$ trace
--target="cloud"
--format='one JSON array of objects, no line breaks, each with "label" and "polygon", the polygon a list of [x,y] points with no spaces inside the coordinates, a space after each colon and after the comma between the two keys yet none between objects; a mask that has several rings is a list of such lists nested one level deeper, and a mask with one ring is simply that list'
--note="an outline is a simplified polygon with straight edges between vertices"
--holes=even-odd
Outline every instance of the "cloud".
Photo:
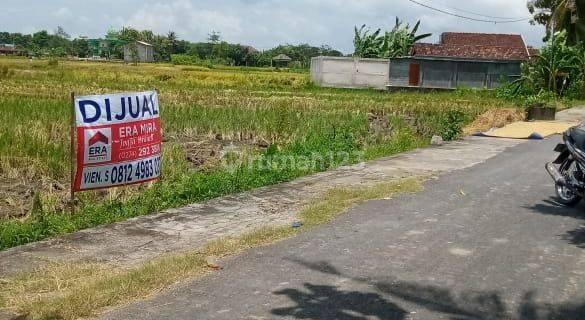
[{"label": "cloud", "polygon": [[53,12],[53,15],[58,19],[65,18],[71,15],[71,12],[69,8],[67,7],[62,7]]},{"label": "cloud", "polygon": [[[120,28],[126,26],[142,29],[151,29],[162,34],[170,30],[177,32],[180,38],[192,41],[204,41],[211,30],[220,31],[226,41],[253,45],[260,49],[266,49],[282,43],[309,43],[315,45],[328,44],[345,52],[352,52],[353,27],[364,23],[373,28],[391,28],[396,16],[412,24],[421,19],[421,32],[430,32],[434,34],[433,40],[437,40],[440,33],[446,31],[459,31],[509,33],[521,33],[530,44],[539,45],[545,29],[525,22],[510,24],[493,24],[468,21],[442,14],[416,5],[406,0],[348,0],[344,1],[326,0],[298,0],[294,1],[270,0],[97,0],[90,2],[63,0],[48,0],[40,2],[29,0],[1,0],[0,11],[9,13],[3,17],[2,28],[21,32],[32,28],[54,30],[59,24],[74,35],[103,36],[110,27]],[[524,17],[529,15],[524,0],[418,0],[440,6],[455,7],[494,16]]]},{"label": "cloud", "polygon": [[232,14],[227,10],[219,10],[199,5],[194,5],[190,2],[186,0],[181,0],[177,1],[171,1],[164,3],[156,3],[142,8],[133,13],[131,17],[128,21],[128,26],[140,29],[150,29],[160,33],[165,33],[172,30],[181,34],[195,35],[197,38],[202,39],[212,30],[217,30],[221,31],[223,35],[233,38],[237,38],[242,32],[240,18],[237,14]]}]

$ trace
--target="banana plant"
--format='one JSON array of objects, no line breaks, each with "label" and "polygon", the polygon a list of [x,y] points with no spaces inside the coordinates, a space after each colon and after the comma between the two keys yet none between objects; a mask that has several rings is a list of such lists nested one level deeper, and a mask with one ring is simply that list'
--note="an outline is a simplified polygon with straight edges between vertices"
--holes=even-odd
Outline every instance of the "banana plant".
[{"label": "banana plant", "polygon": [[385,32],[381,36],[381,28],[372,33],[363,25],[359,29],[355,26],[354,43],[355,49],[354,56],[368,58],[394,58],[409,55],[412,47],[416,42],[431,36],[431,34],[426,34],[416,35],[420,26],[420,21],[417,22],[411,30],[410,24],[404,24],[397,17],[393,29]]},{"label": "banana plant", "polygon": [[369,29],[367,29],[365,24],[360,28],[354,27],[354,48],[355,46],[354,56],[358,57],[369,58],[374,58],[378,57],[378,49],[382,44],[383,40],[380,36],[381,29],[377,29],[375,32],[371,33]]},{"label": "banana plant", "polygon": [[571,83],[583,81],[585,76],[585,47],[581,46],[571,46],[567,44],[567,34],[564,30],[556,33],[547,43],[535,59],[524,64],[523,63],[522,76],[512,83],[516,88],[516,92],[523,90],[531,91],[535,92],[544,90],[562,96]]}]

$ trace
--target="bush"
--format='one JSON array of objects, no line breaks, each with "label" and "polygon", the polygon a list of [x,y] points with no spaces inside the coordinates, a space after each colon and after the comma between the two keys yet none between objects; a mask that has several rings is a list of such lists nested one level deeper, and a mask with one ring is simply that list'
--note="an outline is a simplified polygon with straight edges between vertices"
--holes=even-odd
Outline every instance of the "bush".
[{"label": "bush", "polygon": [[535,58],[522,64],[522,70],[520,78],[501,87],[498,91],[498,96],[502,98],[524,101],[531,96],[539,95],[544,91],[553,93],[554,97],[581,98],[585,95],[583,84],[585,65],[585,48],[568,44],[566,32],[563,31],[556,36],[553,42],[552,38]]},{"label": "bush", "polygon": [[183,54],[175,54],[171,56],[171,63],[178,65],[196,65],[203,66],[208,68],[213,69],[215,65],[231,65],[231,62],[226,59],[219,58],[207,59],[201,59],[195,56]]},{"label": "bush", "polygon": [[196,65],[200,64],[200,60],[196,57],[194,56],[182,54],[172,54],[171,57],[171,63],[177,65]]},{"label": "bush", "polygon": [[542,90],[537,94],[527,96],[524,98],[523,105],[528,108],[533,107],[543,107],[547,106],[550,102],[555,100],[557,98],[556,97],[553,92]]},{"label": "bush", "polygon": [[571,99],[585,99],[585,82],[582,77],[581,79],[571,82],[567,89],[566,94],[565,92],[565,97]]},{"label": "bush", "polygon": [[453,109],[449,110],[441,120],[441,129],[440,134],[443,139],[447,141],[453,140],[459,138],[463,132],[462,129],[467,120],[467,115],[461,110]]}]

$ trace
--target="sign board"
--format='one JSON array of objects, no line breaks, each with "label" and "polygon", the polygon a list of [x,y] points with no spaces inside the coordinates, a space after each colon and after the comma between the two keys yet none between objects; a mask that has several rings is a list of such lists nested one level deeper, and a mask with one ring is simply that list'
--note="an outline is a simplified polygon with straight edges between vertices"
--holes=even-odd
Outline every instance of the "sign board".
[{"label": "sign board", "polygon": [[74,190],[79,191],[106,188],[140,183],[154,180],[159,178],[161,169],[161,132],[157,91],[146,92],[97,95],[75,97],[74,104],[77,144],[76,171],[74,183]]}]

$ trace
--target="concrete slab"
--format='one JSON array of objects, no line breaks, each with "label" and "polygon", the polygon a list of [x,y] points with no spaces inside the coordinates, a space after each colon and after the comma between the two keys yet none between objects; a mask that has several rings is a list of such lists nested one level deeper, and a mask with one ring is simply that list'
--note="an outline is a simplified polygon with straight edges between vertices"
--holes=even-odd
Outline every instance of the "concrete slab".
[{"label": "concrete slab", "polygon": [[578,106],[572,108],[561,111],[556,113],[555,120],[568,121],[578,121],[582,122],[585,121],[585,106]]}]

